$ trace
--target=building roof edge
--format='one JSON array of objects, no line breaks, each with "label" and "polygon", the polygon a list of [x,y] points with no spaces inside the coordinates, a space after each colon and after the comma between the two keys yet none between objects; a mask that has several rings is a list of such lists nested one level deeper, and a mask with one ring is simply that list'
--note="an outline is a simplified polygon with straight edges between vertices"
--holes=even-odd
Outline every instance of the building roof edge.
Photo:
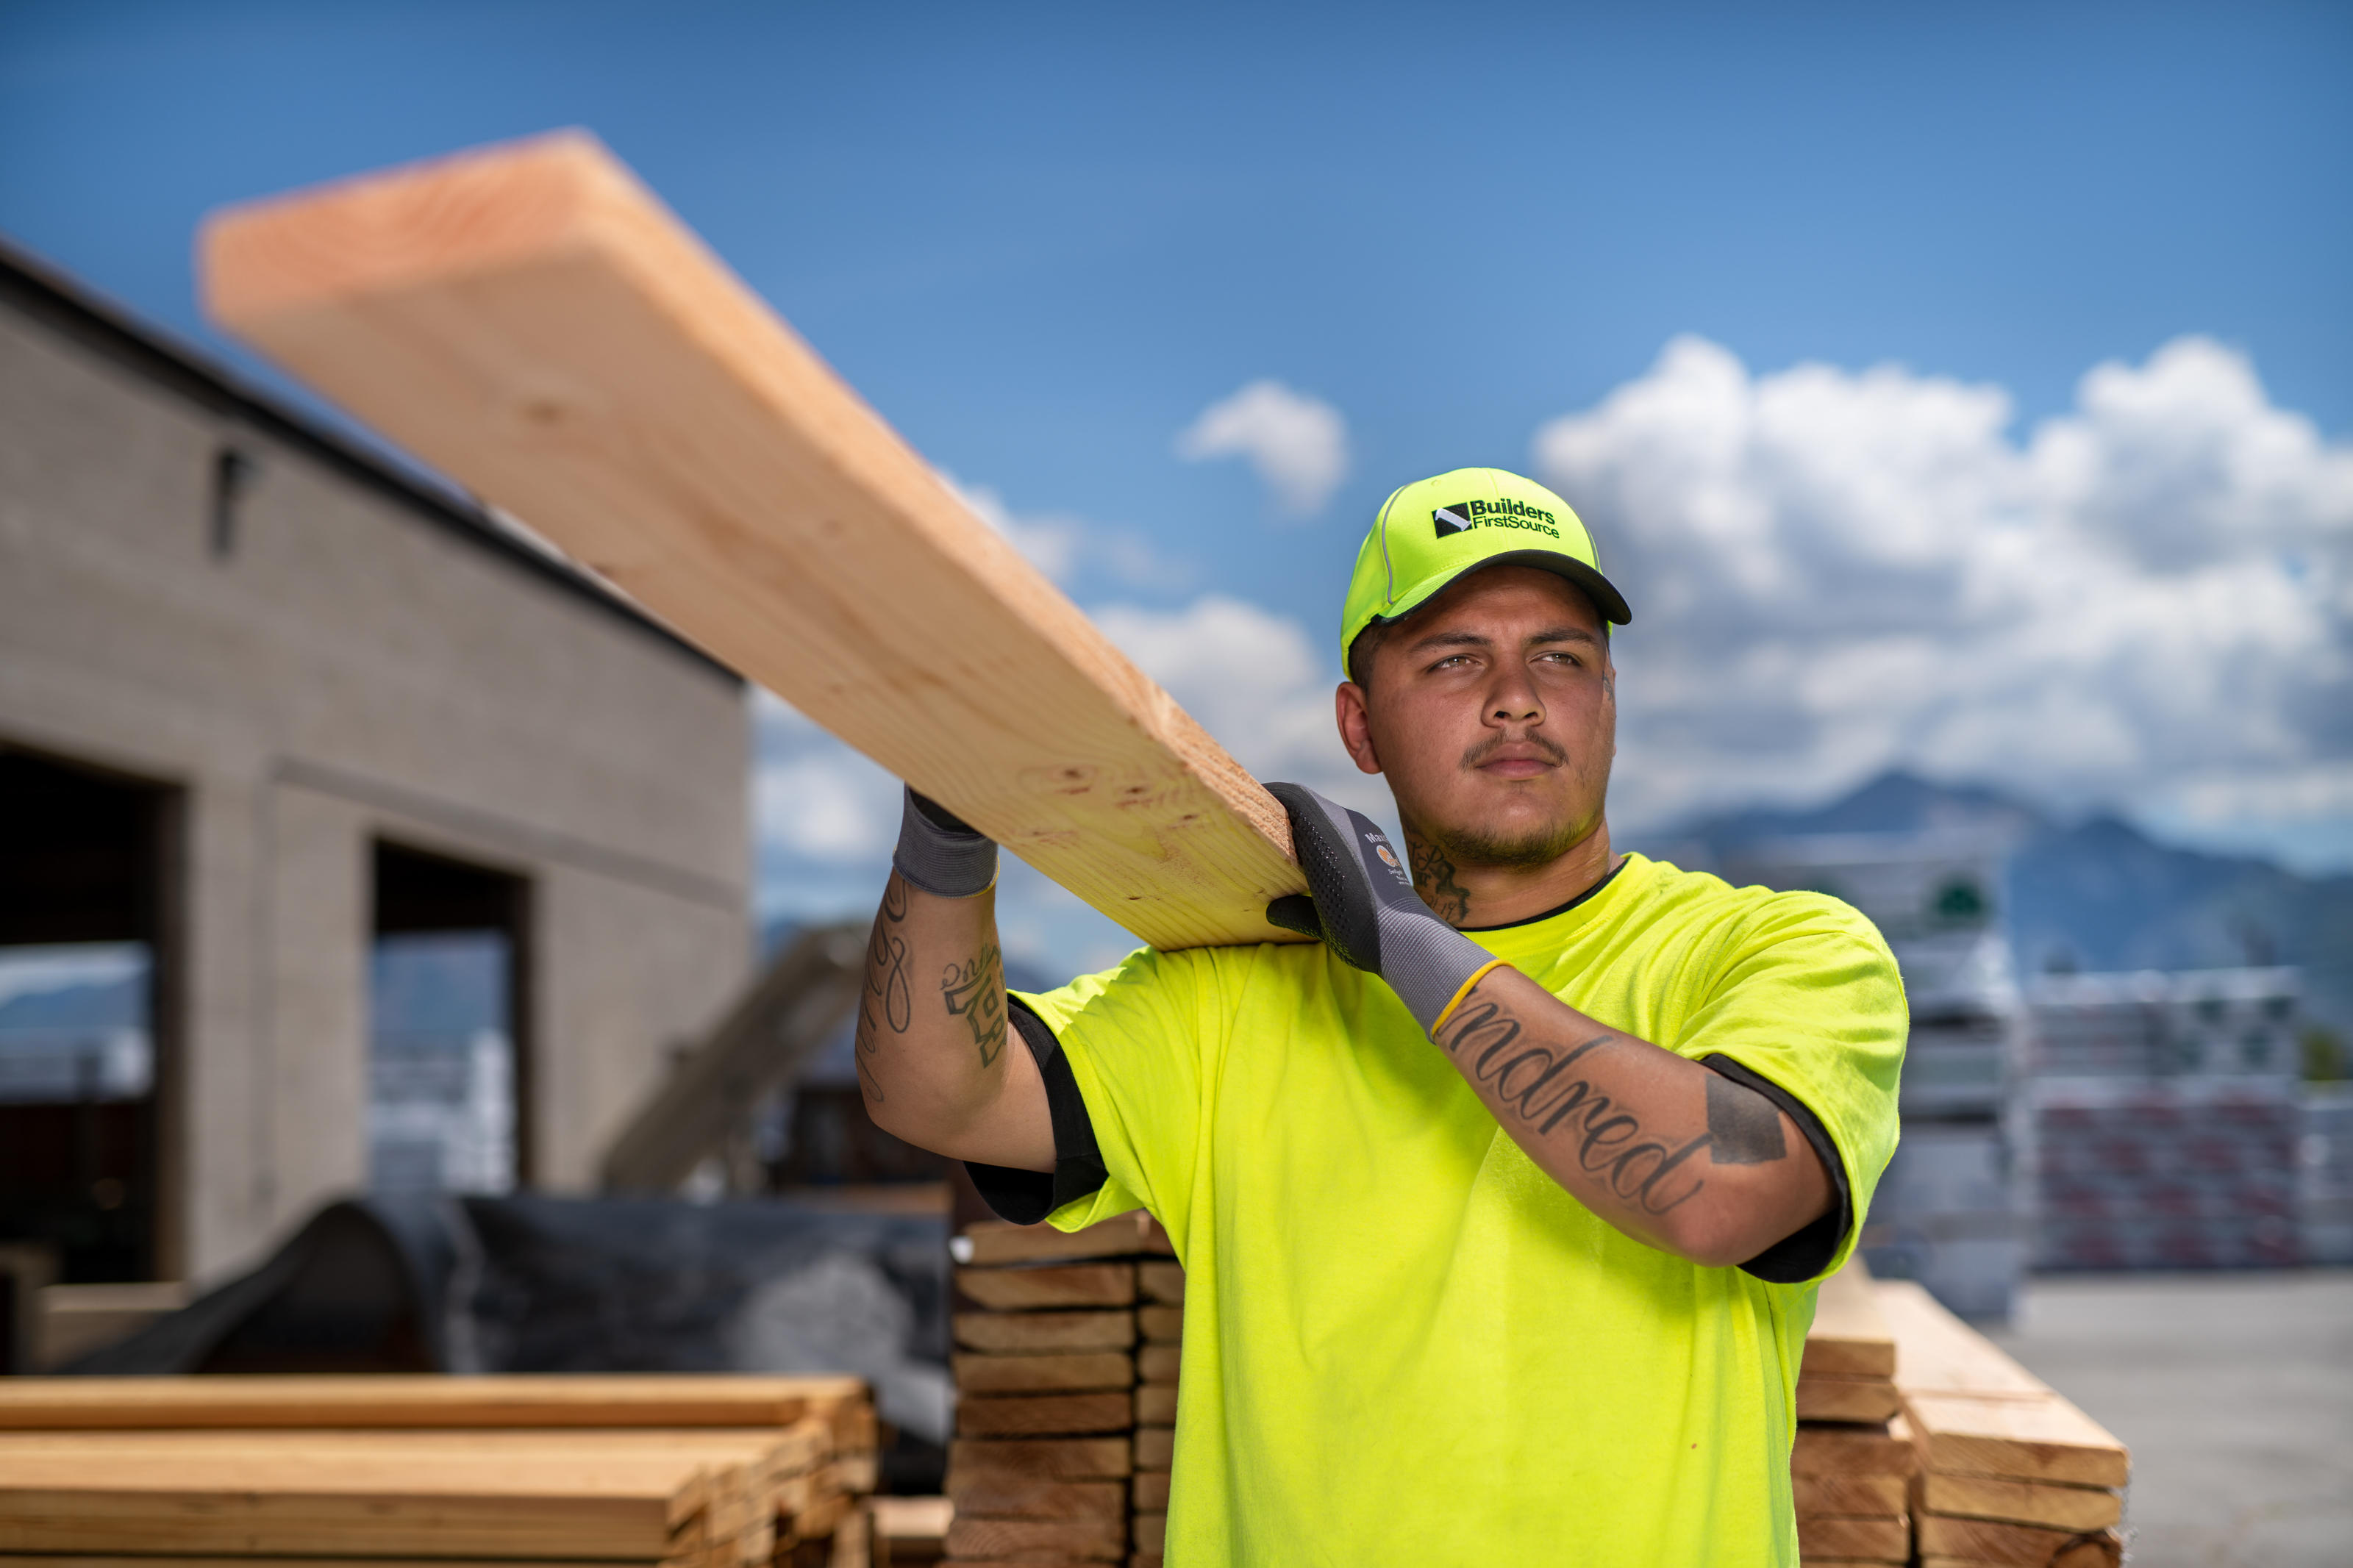
[{"label": "building roof edge", "polygon": [[742,677],[578,568],[527,542],[499,522],[486,506],[422,468],[377,450],[251,384],[193,344],[104,296],[0,233],[0,301],[185,397],[251,426],[378,493],[403,504],[420,518],[595,605],[732,682],[743,684]]}]

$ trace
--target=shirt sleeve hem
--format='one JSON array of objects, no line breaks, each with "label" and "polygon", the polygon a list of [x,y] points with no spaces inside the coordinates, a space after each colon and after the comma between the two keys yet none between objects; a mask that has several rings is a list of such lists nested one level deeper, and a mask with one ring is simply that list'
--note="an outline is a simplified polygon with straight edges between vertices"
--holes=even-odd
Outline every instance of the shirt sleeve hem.
[{"label": "shirt sleeve hem", "polygon": [[1832,1205],[1824,1214],[1740,1265],[1742,1271],[1768,1283],[1799,1284],[1825,1276],[1844,1259],[1855,1225],[1851,1184],[1843,1156],[1822,1122],[1809,1107],[1779,1085],[1719,1052],[1701,1058],[1703,1066],[1763,1096],[1792,1119],[1821,1163],[1834,1189]]}]

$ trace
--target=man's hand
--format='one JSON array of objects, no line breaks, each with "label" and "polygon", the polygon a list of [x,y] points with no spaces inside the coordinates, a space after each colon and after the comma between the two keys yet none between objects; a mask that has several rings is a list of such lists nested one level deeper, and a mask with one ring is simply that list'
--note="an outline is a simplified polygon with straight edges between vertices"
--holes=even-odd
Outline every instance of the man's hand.
[{"label": "man's hand", "polygon": [[1502,963],[1438,918],[1419,898],[1407,867],[1377,824],[1302,785],[1279,783],[1267,785],[1290,816],[1296,856],[1309,884],[1311,896],[1293,895],[1273,900],[1266,911],[1271,923],[1323,940],[1345,962],[1385,979],[1427,1031],[1435,1032],[1447,1012],[1483,973]]}]

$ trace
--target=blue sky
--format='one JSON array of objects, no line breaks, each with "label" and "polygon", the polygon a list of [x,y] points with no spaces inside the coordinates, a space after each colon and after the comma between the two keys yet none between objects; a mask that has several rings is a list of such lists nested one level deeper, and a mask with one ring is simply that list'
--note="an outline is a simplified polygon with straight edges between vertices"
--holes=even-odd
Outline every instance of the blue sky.
[{"label": "blue sky", "polygon": [[[2194,710],[2151,720],[2125,699],[2034,721],[2111,740],[2016,751],[2017,684],[1914,703],[1810,697],[1750,768],[1669,742],[1696,721],[1662,652],[1645,721],[1641,640],[1627,642],[1626,811],[1655,818],[1740,797],[1820,795],[1893,760],[2021,788],[2063,805],[2109,801],[2181,835],[2353,865],[2353,679],[2309,673],[2353,658],[2343,463],[2353,403],[2353,10],[2342,5],[1145,7],[1138,6],[0,4],[0,231],[234,360],[195,316],[186,255],[199,215],[218,203],[556,125],[589,126],[634,166],[940,467],[994,495],[1078,598],[1161,648],[1157,672],[1182,696],[1218,605],[1303,633],[1314,685],[1333,674],[1327,630],[1364,521],[1395,483],[1458,464],[1535,468],[1562,486],[1652,595],[1714,591],[1663,548],[1708,551],[1714,491],[1662,500],[1646,410],[1715,396],[1757,454],[1723,482],[1779,551],[1745,591],[1802,592],[1810,622],[1862,626],[1878,579],[1810,566],[1843,524],[1775,479],[1879,429],[1882,455],[1837,471],[1855,495],[1948,482],[1900,458],[1928,430],[1966,448],[1992,500],[1963,516],[1924,492],[1920,526],[1988,527],[2028,506],[2086,540],[2116,496],[2158,494],[2168,443],[2208,441],[2211,507],[2101,544],[2147,602],[2098,658],[2052,680],[2147,682],[2136,636],[2201,600],[2157,542],[2264,517],[2199,593],[2280,594],[2310,635],[2269,653],[2270,725],[2196,748]],[[1294,518],[1250,461],[1186,459],[1176,439],[1208,407],[1261,379],[1341,421],[1345,465]],[[772,876],[864,873],[875,852],[865,819],[825,858],[782,846]],[[1975,556],[1926,587],[1957,604],[1985,586]],[[2066,466],[2081,437],[2099,447],[2106,490]],[[807,761],[813,742],[776,730],[771,762]],[[1894,668],[1880,632],[1841,657]],[[2126,374],[2088,404],[2084,376],[2105,363]],[[1802,664],[1822,650],[1756,619]],[[1952,622],[1965,660],[1992,633]],[[2212,681],[2203,701],[2243,708],[2245,693]]]}]

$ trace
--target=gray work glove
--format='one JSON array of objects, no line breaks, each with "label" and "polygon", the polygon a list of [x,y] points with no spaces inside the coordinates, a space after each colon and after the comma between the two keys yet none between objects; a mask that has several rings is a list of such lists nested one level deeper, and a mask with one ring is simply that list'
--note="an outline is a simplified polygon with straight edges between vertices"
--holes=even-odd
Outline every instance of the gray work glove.
[{"label": "gray work glove", "polygon": [[1291,895],[1271,901],[1265,911],[1270,923],[1324,941],[1343,961],[1386,980],[1425,1028],[1433,1032],[1444,1013],[1472,980],[1498,961],[1437,917],[1419,897],[1405,864],[1377,824],[1302,785],[1278,783],[1265,786],[1286,808],[1293,829],[1295,854],[1309,884],[1309,896]]},{"label": "gray work glove", "polygon": [[996,876],[998,847],[944,807],[909,787],[904,788],[902,831],[892,858],[893,867],[909,884],[927,892],[948,898],[970,898],[988,889]]}]

